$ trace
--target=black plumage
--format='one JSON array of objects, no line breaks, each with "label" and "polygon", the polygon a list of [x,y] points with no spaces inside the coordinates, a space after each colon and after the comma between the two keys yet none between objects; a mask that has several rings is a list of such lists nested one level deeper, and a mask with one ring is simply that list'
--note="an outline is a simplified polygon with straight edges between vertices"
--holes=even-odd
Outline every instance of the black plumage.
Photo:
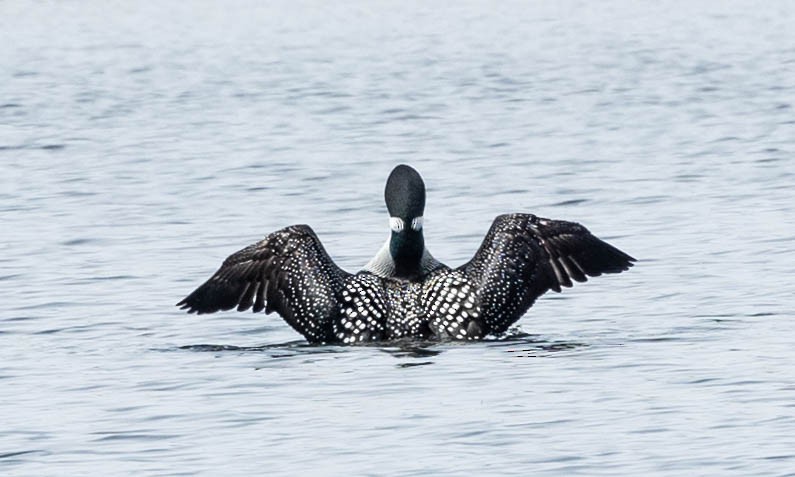
[{"label": "black plumage", "polygon": [[239,312],[252,308],[255,313],[265,309],[266,313],[277,312],[289,324],[311,342],[334,341],[333,326],[340,313],[339,297],[343,284],[353,276],[342,270],[331,260],[313,230],[308,225],[294,225],[270,234],[263,240],[245,248],[228,257],[214,275],[177,305],[191,313],[209,313],[236,308]]},{"label": "black plumage", "polygon": [[478,291],[478,305],[482,322],[481,327],[484,334],[504,332],[530,308],[537,298],[549,290],[560,292],[563,287],[572,287],[572,281],[585,282],[588,276],[594,277],[606,273],[618,273],[631,267],[635,259],[594,236],[582,225],[570,222],[540,218],[530,214],[505,214],[495,219],[480,248],[471,260],[457,269]]},{"label": "black plumage", "polygon": [[556,291],[604,273],[619,273],[631,267],[635,259],[593,235],[580,224],[518,213],[497,216],[473,259],[454,270],[437,261],[425,249],[422,228],[425,189],[419,174],[408,166],[398,166],[390,176],[386,190],[387,204],[400,213],[389,221],[392,229],[388,242],[364,270],[354,275],[344,271],[333,262],[310,227],[306,225],[289,226],[228,257],[213,276],[177,305],[190,312],[207,313],[231,309],[276,312],[311,343],[336,342],[349,344],[405,338],[470,339],[504,332],[528,310],[539,296],[550,290]]}]

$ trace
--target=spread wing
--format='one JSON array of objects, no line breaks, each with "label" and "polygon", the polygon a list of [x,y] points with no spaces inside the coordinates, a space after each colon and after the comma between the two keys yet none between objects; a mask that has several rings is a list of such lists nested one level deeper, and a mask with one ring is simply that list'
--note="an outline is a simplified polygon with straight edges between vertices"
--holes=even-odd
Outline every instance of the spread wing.
[{"label": "spread wing", "polygon": [[176,305],[192,313],[208,313],[235,308],[240,312],[252,308],[255,313],[265,309],[266,313],[277,312],[295,329],[312,342],[326,341],[332,331],[332,322],[338,311],[337,296],[346,277],[351,276],[333,262],[312,229],[306,225],[294,225],[272,233],[262,240],[239,251],[228,257],[217,271],[206,282]]},{"label": "spread wing", "polygon": [[482,319],[492,333],[499,333],[504,331],[524,314],[537,298],[549,290],[560,292],[562,287],[571,287],[574,281],[583,282],[602,273],[619,273],[631,267],[635,259],[591,234],[586,228],[577,223],[540,218],[530,214],[507,214],[496,217],[478,252],[470,261],[458,268],[477,288]]}]

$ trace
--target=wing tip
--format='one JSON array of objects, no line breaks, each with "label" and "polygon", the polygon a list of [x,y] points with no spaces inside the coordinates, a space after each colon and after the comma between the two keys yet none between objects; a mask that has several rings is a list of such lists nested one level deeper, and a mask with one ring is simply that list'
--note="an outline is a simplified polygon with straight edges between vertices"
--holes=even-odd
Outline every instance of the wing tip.
[{"label": "wing tip", "polygon": [[197,303],[196,296],[195,298],[193,293],[176,304],[175,306],[178,306],[180,310],[184,310],[189,314],[195,314],[199,315],[207,313],[211,313],[218,310],[209,309],[201,307],[201,303]]}]

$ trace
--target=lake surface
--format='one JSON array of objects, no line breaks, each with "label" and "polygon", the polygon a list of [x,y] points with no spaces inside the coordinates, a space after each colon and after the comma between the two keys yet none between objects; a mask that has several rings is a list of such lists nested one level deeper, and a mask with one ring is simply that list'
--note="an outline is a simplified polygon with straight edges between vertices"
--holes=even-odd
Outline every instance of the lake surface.
[{"label": "lake surface", "polygon": [[[498,475],[536,476],[649,475],[795,476],[795,30],[795,4],[788,2],[578,2],[551,4],[470,2],[431,6],[417,2],[132,2],[18,2],[0,2],[0,474],[5,476]],[[393,165],[409,162],[423,174],[429,190],[424,229],[430,252],[451,266],[469,260],[496,214],[517,210],[578,222],[640,260],[634,269],[542,297],[508,336],[472,343],[410,343],[363,347],[309,346],[276,315],[229,312],[198,316],[182,313],[173,305],[207,278],[227,255],[291,223],[310,223],[334,259],[351,272],[366,264],[389,234],[382,187]]]}]

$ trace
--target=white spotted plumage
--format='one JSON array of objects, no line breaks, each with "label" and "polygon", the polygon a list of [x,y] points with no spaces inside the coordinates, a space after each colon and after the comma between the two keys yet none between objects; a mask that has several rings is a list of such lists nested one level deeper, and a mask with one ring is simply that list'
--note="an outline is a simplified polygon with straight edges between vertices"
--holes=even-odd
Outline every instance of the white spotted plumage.
[{"label": "white spotted plumage", "polygon": [[388,310],[383,292],[383,288],[375,276],[368,274],[358,274],[346,280],[342,289],[339,304],[339,319],[334,324],[334,335],[339,341],[348,344],[382,340],[386,331],[384,317]]}]

